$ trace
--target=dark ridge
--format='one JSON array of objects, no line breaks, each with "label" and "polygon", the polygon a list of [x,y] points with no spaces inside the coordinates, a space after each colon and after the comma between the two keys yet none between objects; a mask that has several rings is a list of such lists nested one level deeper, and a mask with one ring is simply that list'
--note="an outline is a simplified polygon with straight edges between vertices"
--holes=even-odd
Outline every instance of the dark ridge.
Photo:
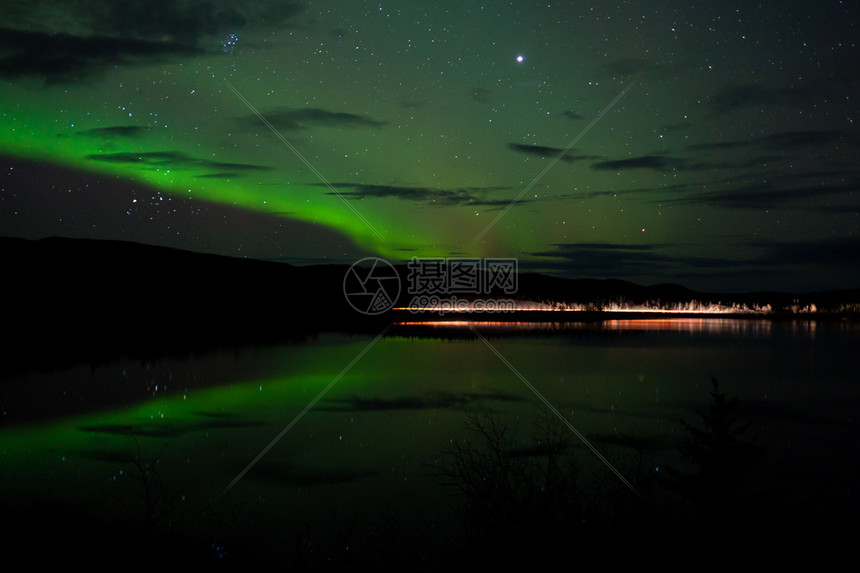
[{"label": "dark ridge", "polygon": [[342,292],[343,267],[318,267],[311,271],[286,264],[195,253],[176,249],[118,241],[54,238],[35,240],[0,238],[0,252],[3,258],[4,329],[10,341],[6,345],[0,374],[80,363],[95,364],[121,356],[144,358],[200,351],[220,347],[300,339],[322,330],[344,328],[359,330],[373,322],[349,309]]},{"label": "dark ridge", "polygon": [[695,291],[681,285],[668,283],[646,286],[618,279],[567,279],[532,273],[519,274],[518,298],[555,303],[562,302],[588,304],[596,310],[609,303],[643,304],[660,302],[666,305],[695,301],[705,304],[745,305],[751,308],[759,308],[770,305],[772,315],[796,314],[799,310],[813,305],[820,313],[856,314],[860,309],[860,288],[805,293],[783,292],[715,293]]},{"label": "dark ridge", "polygon": [[[344,278],[350,265],[293,266],[285,263],[229,257],[119,241],[58,238],[35,240],[0,237],[0,253],[3,257],[4,329],[8,336],[0,377],[37,369],[44,370],[81,363],[94,365],[123,356],[136,359],[197,352],[218,348],[299,340],[323,331],[376,334],[393,321],[438,319],[438,312],[418,315],[401,311],[366,317],[350,306],[344,294]],[[601,308],[608,304],[676,303],[694,300],[704,303],[771,305],[774,315],[790,314],[814,304],[820,315],[839,316],[857,312],[860,289],[807,294],[759,293],[726,295],[699,293],[675,284],[644,286],[621,280],[566,279],[531,273],[519,274],[516,292],[508,296],[498,289],[480,296],[521,299],[557,305],[565,303],[589,304],[590,312],[571,315],[539,313],[481,313],[481,320],[602,321]],[[398,306],[407,307],[413,295],[408,292],[409,270],[405,264],[397,266],[402,286]]]}]

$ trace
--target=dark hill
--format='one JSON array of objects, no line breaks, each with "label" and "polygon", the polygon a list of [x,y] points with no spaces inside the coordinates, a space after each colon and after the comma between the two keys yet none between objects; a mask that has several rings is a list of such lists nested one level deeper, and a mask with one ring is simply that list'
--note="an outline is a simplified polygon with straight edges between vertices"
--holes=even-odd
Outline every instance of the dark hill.
[{"label": "dark hill", "polygon": [[218,346],[290,339],[355,320],[355,313],[349,313],[342,292],[343,267],[318,267],[312,272],[286,264],[197,253],[125,242],[51,238],[35,241],[5,237],[0,239],[3,267],[4,328],[13,341],[4,349],[4,370],[16,361],[62,363],[76,357],[105,358],[128,352],[141,356],[201,349]]},{"label": "dark hill", "polygon": [[[379,332],[392,316],[368,317],[356,312],[347,302],[343,289],[348,265],[297,267],[282,263],[189,252],[176,249],[125,242],[58,238],[35,240],[0,238],[3,272],[4,329],[12,341],[5,345],[1,374],[37,363],[46,368],[76,360],[96,361],[121,355],[144,356],[201,350],[206,348],[292,340],[322,331]],[[771,305],[776,312],[794,312],[810,303],[827,313],[856,309],[860,294],[857,290],[801,295],[766,293],[731,295],[698,293],[674,284],[643,286],[622,280],[566,279],[531,273],[519,274],[515,298],[542,302],[589,304],[596,311],[608,303],[674,303],[694,300],[704,303]],[[397,267],[402,282],[400,306],[408,306],[410,299],[407,265]],[[507,295],[495,291],[489,297]],[[515,317],[499,315],[498,320]]]}]

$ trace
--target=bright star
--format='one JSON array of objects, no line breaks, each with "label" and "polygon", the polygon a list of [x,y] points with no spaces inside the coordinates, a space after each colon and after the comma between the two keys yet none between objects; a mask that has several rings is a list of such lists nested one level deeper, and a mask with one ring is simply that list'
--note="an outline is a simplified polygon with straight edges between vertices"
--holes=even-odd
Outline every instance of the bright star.
[{"label": "bright star", "polygon": [[516,57],[516,61],[520,63],[524,61],[524,57],[521,55],[517,55]]}]

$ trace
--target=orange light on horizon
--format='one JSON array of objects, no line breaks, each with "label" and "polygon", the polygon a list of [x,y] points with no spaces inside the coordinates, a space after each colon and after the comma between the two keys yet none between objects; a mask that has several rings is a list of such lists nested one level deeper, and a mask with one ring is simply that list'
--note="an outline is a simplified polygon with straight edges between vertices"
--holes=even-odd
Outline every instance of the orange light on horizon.
[{"label": "orange light on horizon", "polygon": [[424,307],[420,308],[406,307],[396,307],[391,310],[400,311],[407,311],[414,314],[429,313],[453,314],[462,313],[501,313],[524,312],[588,312],[613,313],[687,314],[713,315],[718,314],[732,315],[745,314],[764,314],[763,312],[752,310],[746,310],[733,308],[727,309],[669,309],[647,308],[604,308],[599,310],[583,308],[554,308],[520,307],[506,308],[502,310],[470,308]]}]

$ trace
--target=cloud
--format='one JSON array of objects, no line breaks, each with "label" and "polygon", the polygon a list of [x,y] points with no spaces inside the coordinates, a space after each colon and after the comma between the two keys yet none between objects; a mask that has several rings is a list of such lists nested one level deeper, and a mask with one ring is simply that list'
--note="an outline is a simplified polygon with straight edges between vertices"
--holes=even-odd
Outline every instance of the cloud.
[{"label": "cloud", "polygon": [[99,36],[80,37],[62,33],[33,32],[2,28],[0,34],[0,77],[10,78],[27,77],[43,78],[47,83],[61,83],[77,81],[99,69],[115,65],[125,65],[161,61],[170,56],[190,56],[200,54],[201,50],[192,45],[168,41],[157,41]]},{"label": "cloud", "polygon": [[755,141],[764,145],[772,149],[784,149],[789,148],[793,149],[824,145],[840,141],[848,140],[855,144],[858,140],[853,136],[838,130],[805,130],[799,131],[783,132],[759,138]]},{"label": "cloud", "polygon": [[730,112],[740,108],[753,105],[770,104],[776,102],[779,98],[778,91],[755,84],[741,84],[728,87],[717,93],[711,100],[711,104],[714,108],[716,112],[721,114]]},{"label": "cloud", "polygon": [[821,275],[830,274],[822,284],[839,284],[853,286],[860,275],[860,236],[841,236],[803,241],[794,240],[750,241],[738,244],[752,250],[746,258],[736,260],[714,256],[697,256],[688,254],[688,249],[697,248],[706,254],[711,248],[707,245],[664,245],[653,243],[633,245],[604,242],[554,243],[546,250],[528,253],[538,259],[520,262],[521,270],[532,268],[545,272],[549,270],[564,276],[585,277],[628,277],[634,280],[646,280],[705,281],[712,285],[722,281],[731,285],[738,279],[770,282],[778,289],[785,281],[793,278],[794,288],[799,288],[796,275],[801,268],[811,278],[803,288],[821,289],[812,286]]},{"label": "cloud", "polygon": [[807,265],[842,268],[852,267],[860,268],[860,237],[852,237],[830,237],[814,241],[805,242],[789,241],[775,241],[754,243],[749,245],[757,247],[763,247],[766,251],[755,261],[758,266],[779,265]]},{"label": "cloud", "polygon": [[151,128],[139,126],[111,126],[113,127],[95,128],[78,132],[77,135],[87,137],[93,137],[106,139],[121,138],[136,138],[148,132]]},{"label": "cloud", "polygon": [[[728,190],[722,190],[660,200],[664,203],[690,203],[714,205],[730,208],[758,209],[773,208],[786,203],[807,199],[819,200],[831,196],[852,196],[857,190],[856,185],[845,183],[821,183],[813,185],[805,185],[801,183],[798,176],[797,181],[789,181],[783,185],[779,180],[766,182],[759,185],[750,185]],[[816,204],[809,206],[805,206],[805,210],[828,210],[829,205]]]},{"label": "cloud", "polygon": [[677,123],[665,125],[661,130],[667,132],[672,132],[680,130],[689,129],[694,126],[691,122],[685,122],[683,123]]},{"label": "cloud", "polygon": [[162,0],[155,2],[144,0],[70,0],[66,2],[11,2],[0,5],[0,55],[0,77],[12,78],[25,77],[39,78],[48,83],[73,82],[119,65],[131,65],[224,52],[223,38],[230,37],[235,41],[241,41],[240,31],[250,22],[264,22],[270,26],[283,25],[303,10],[302,3],[282,0],[258,0],[254,2],[237,4],[228,0],[204,0],[193,2],[182,0]]},{"label": "cloud", "polygon": [[553,244],[549,250],[528,253],[533,256],[557,259],[551,266],[557,270],[580,276],[598,276],[602,277],[621,276],[670,276],[679,268],[685,267],[706,268],[710,269],[736,266],[738,261],[709,257],[673,256],[665,252],[665,246],[654,244],[629,245],[612,243],[563,243]]},{"label": "cloud", "polygon": [[784,132],[743,140],[733,140],[713,143],[697,144],[686,146],[689,151],[709,151],[735,149],[740,149],[750,147],[762,147],[772,150],[800,149],[825,145],[846,141],[852,143],[858,142],[854,136],[839,130],[803,130],[797,131]]},{"label": "cloud", "polygon": [[[639,195],[649,193],[660,193],[662,194],[677,188],[675,186],[669,186],[665,187],[648,187],[627,189],[587,191],[578,191],[574,193],[564,193],[547,198],[549,199],[566,200],[573,199],[580,200],[589,198],[606,197],[617,197],[625,195]],[[686,185],[680,186],[685,189],[690,186]]]},{"label": "cloud", "polygon": [[604,71],[610,75],[629,75],[637,73],[646,69],[649,65],[646,59],[639,58],[621,58],[608,63],[603,66]]},{"label": "cloud", "polygon": [[264,426],[262,422],[231,415],[222,416],[210,413],[197,413],[203,418],[176,419],[159,423],[143,422],[136,424],[102,424],[84,425],[77,428],[82,432],[112,435],[170,438],[180,437],[189,433],[220,429],[246,428]]},{"label": "cloud", "polygon": [[[193,169],[212,171],[226,171],[235,176],[235,172],[261,171],[270,170],[271,167],[248,164],[217,162],[192,157],[181,152],[173,151],[164,152],[146,152],[138,153],[128,152],[93,154],[84,157],[89,160],[109,163],[135,165],[148,168],[158,168],[178,170]],[[227,176],[226,172],[211,176]]]},{"label": "cloud", "polygon": [[194,176],[197,178],[224,179],[232,179],[237,178],[242,176],[236,172],[220,172],[218,173],[213,173]]},{"label": "cloud", "polygon": [[255,0],[251,2],[237,3],[230,0],[160,0],[156,3],[146,0],[68,0],[64,2],[30,2],[4,3],[0,10],[0,19],[7,28],[48,33],[63,33],[79,37],[102,36],[143,40],[159,40],[192,44],[205,37],[214,37],[231,32],[238,32],[250,23],[264,22],[272,26],[280,26],[304,10],[304,3],[288,0]]},{"label": "cloud", "polygon": [[[331,111],[319,108],[282,108],[267,111],[262,114],[271,125],[280,130],[287,131],[297,131],[317,127],[354,128],[378,128],[387,125],[387,121],[378,120],[365,116],[351,113]],[[256,115],[251,114],[238,119],[247,126],[256,126],[261,122]]]},{"label": "cloud", "polygon": [[517,152],[529,155],[534,155],[543,158],[554,158],[559,157],[562,153],[561,160],[568,162],[572,162],[577,160],[596,159],[596,156],[581,155],[577,156],[570,155],[568,150],[552,147],[536,145],[528,145],[513,143],[508,143],[508,148]]},{"label": "cloud", "polygon": [[595,163],[590,167],[596,170],[619,171],[629,169],[648,169],[662,172],[681,171],[699,171],[713,168],[714,166],[699,162],[692,162],[686,159],[657,155],[646,155],[620,160],[612,160]]},{"label": "cloud", "polygon": [[[710,103],[715,113],[719,115],[754,106],[785,106],[789,105],[807,107],[814,101],[837,101],[843,98],[846,91],[855,89],[856,83],[841,67],[854,62],[846,62],[820,68],[818,75],[807,76],[803,81],[777,87],[768,87],[754,83],[735,84],[725,87],[710,99]],[[839,56],[833,63],[838,62]]]},{"label": "cloud", "polygon": [[[635,281],[640,284],[676,282],[708,292],[714,292],[715,288],[725,288],[729,291],[738,291],[739,285],[744,284],[748,290],[783,290],[788,285],[798,291],[830,289],[840,284],[845,288],[856,287],[860,278],[860,238],[844,237],[808,241],[759,241],[739,244],[751,250],[749,258],[737,259],[681,254],[674,248],[697,248],[699,252],[708,253],[711,249],[711,245],[668,245],[650,244],[630,245],[611,243],[572,243],[554,244],[542,252],[530,253],[538,258],[520,260],[520,271],[552,272],[560,276],[583,278],[622,278]],[[755,254],[754,248],[762,248],[761,254]]]},{"label": "cloud", "polygon": [[567,110],[562,113],[562,115],[568,119],[575,120],[580,120],[587,119],[582,115],[571,110]]},{"label": "cloud", "polygon": [[[725,178],[715,178],[710,173],[706,184],[690,181],[682,183],[622,189],[580,191],[553,196],[556,200],[583,199],[607,197],[635,196],[651,202],[663,204],[699,204],[741,209],[769,209],[800,202],[804,211],[834,212],[840,214],[850,213],[860,208],[853,199],[857,189],[856,185],[844,180],[846,171],[838,169],[823,169],[796,173],[780,169],[776,161],[786,161],[785,157],[766,157],[760,156],[743,165],[717,165],[713,167],[755,167],[755,173],[742,172]],[[760,168],[762,161],[771,164],[767,169]],[[838,200],[838,204],[828,203],[829,199]]]},{"label": "cloud", "polygon": [[382,411],[405,410],[420,410],[446,408],[463,408],[480,401],[487,400],[509,402],[518,402],[523,400],[515,395],[498,392],[492,392],[480,394],[474,393],[443,393],[424,394],[423,396],[407,396],[389,399],[381,398],[364,398],[359,396],[337,399],[326,399],[326,403],[341,404],[318,408],[324,411]]},{"label": "cloud", "polygon": [[[157,38],[163,37],[186,42],[197,42],[204,38],[218,38],[232,32],[238,33],[250,23],[263,22],[271,26],[280,26],[304,10],[304,3],[287,0],[256,0],[249,2],[238,3],[231,0],[199,0],[190,2],[186,0],[160,0],[157,4],[147,0],[136,0],[117,2],[110,0],[97,2],[104,11],[103,18],[108,29],[130,37]],[[85,2],[88,7],[93,2]]]},{"label": "cloud", "polygon": [[[510,189],[505,187],[464,188],[458,189],[435,189],[423,187],[413,187],[348,183],[337,183],[332,185],[336,189],[353,189],[353,191],[328,192],[327,195],[336,195],[346,198],[354,199],[377,198],[392,198],[441,206],[457,206],[461,205],[478,206],[506,206],[512,203],[512,199],[489,199],[484,196],[490,192]],[[517,204],[529,202],[527,200],[519,200]],[[319,187],[323,184],[314,184]]]}]

